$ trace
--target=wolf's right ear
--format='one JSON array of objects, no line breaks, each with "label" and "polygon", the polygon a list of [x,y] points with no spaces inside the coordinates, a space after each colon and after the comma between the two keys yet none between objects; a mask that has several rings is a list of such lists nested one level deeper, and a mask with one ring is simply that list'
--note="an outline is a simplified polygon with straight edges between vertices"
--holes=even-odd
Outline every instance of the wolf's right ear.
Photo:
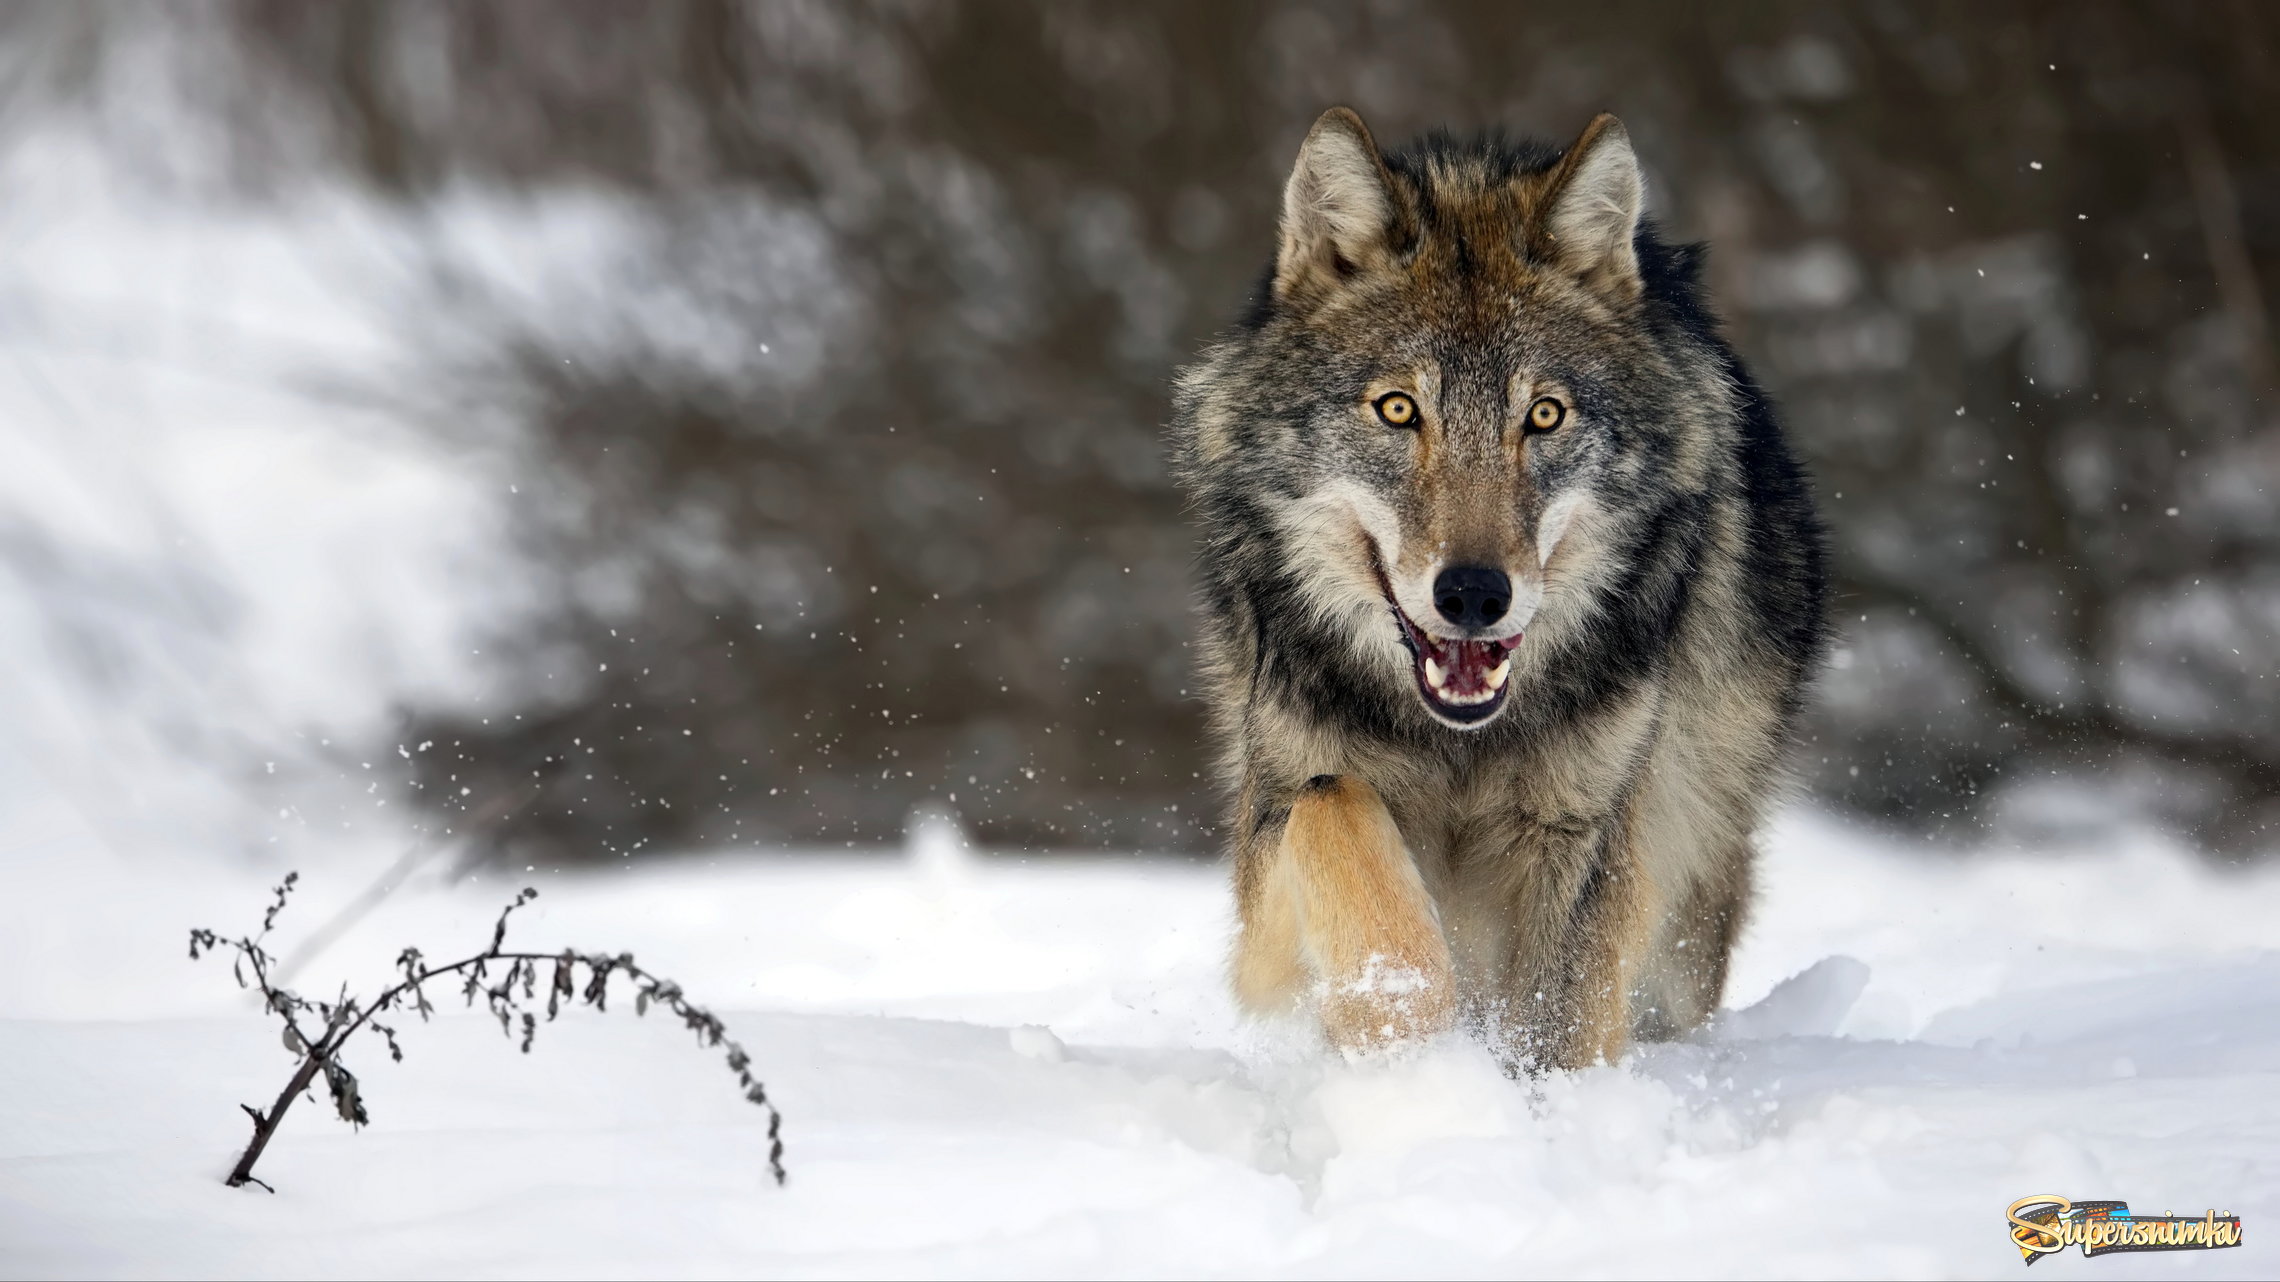
[{"label": "wolf's right ear", "polygon": [[1319,294],[1386,260],[1397,209],[1389,174],[1366,126],[1354,111],[1335,106],[1318,118],[1307,136],[1285,189],[1273,286],[1277,300]]}]

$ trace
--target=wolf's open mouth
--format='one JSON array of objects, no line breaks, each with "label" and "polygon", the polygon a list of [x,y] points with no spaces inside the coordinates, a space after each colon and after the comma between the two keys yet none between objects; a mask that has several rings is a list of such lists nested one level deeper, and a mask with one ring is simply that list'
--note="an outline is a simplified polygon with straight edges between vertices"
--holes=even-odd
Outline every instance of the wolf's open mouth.
[{"label": "wolf's open mouth", "polygon": [[1419,628],[1388,594],[1388,600],[1411,655],[1419,691],[1431,709],[1447,720],[1468,724],[1484,721],[1498,711],[1505,697],[1513,650],[1520,642],[1521,636],[1485,641],[1441,640]]}]

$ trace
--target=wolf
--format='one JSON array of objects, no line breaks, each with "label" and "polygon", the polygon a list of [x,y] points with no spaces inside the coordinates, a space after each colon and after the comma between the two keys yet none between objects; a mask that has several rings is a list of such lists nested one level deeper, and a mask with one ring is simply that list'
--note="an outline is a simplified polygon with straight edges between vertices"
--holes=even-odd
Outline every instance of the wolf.
[{"label": "wolf", "polygon": [[1384,153],[1355,112],[1334,107],[1311,127],[1283,191],[1276,249],[1248,314],[1174,377],[1174,466],[1199,523],[1203,669],[1227,788],[1237,930],[1231,982],[1243,1007],[1316,1019],[1332,1046],[1367,1052],[1465,1027],[1485,1038],[1514,1072],[1612,1062],[1635,1039],[1682,1036],[1716,1011],[1752,892],[1753,836],[1782,788],[1784,759],[1827,638],[1826,542],[1805,473],[1702,296],[1702,247],[1666,243],[1642,213],[1644,179],[1624,126],[1601,114],[1567,148],[1439,135]]}]

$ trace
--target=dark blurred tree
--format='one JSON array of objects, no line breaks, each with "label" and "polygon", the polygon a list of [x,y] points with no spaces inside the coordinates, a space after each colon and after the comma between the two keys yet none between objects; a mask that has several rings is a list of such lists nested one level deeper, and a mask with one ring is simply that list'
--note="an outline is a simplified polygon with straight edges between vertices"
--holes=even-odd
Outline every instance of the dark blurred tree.
[{"label": "dark blurred tree", "polygon": [[1236,309],[1268,252],[1273,204],[1296,140],[1323,105],[1353,103],[1384,137],[1492,124],[1563,139],[1602,107],[1631,124],[1668,226],[1711,242],[1715,295],[1818,469],[1837,533],[1845,636],[1800,766],[1812,787],[1857,809],[1931,827],[1980,820],[1994,798],[2012,821],[2061,824],[2150,809],[2236,845],[2280,819],[2280,565],[2269,282],[2280,267],[2280,123],[2272,109],[2280,9],[2255,4],[1777,5],[1236,4],[242,3],[177,20],[224,36],[227,70],[208,76],[253,188],[318,173],[415,207],[482,190],[601,202],[629,267],[576,307],[535,315],[445,260],[431,329],[438,380],[419,403],[444,440],[513,457],[520,527],[555,605],[538,633],[499,638],[530,657],[522,715],[483,722],[413,709],[409,734],[449,746],[418,794],[452,807],[530,783],[542,762],[570,762],[504,837],[580,858],[662,842],[884,837],[918,799],[948,798],[994,840],[1199,848],[1209,832],[1200,719],[1187,694],[1187,539],[1156,443],[1169,369]]}]

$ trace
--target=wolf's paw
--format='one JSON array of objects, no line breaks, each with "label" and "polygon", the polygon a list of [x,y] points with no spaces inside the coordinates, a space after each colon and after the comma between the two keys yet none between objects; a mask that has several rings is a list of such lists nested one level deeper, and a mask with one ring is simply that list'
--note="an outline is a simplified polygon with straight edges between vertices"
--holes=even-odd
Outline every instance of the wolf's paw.
[{"label": "wolf's paw", "polygon": [[1428,1041],[1450,1030],[1455,1024],[1456,1006],[1453,985],[1446,964],[1435,959],[1419,964],[1372,955],[1357,974],[1321,986],[1319,1011],[1325,1035],[1332,1046],[1348,1053],[1369,1053]]}]

